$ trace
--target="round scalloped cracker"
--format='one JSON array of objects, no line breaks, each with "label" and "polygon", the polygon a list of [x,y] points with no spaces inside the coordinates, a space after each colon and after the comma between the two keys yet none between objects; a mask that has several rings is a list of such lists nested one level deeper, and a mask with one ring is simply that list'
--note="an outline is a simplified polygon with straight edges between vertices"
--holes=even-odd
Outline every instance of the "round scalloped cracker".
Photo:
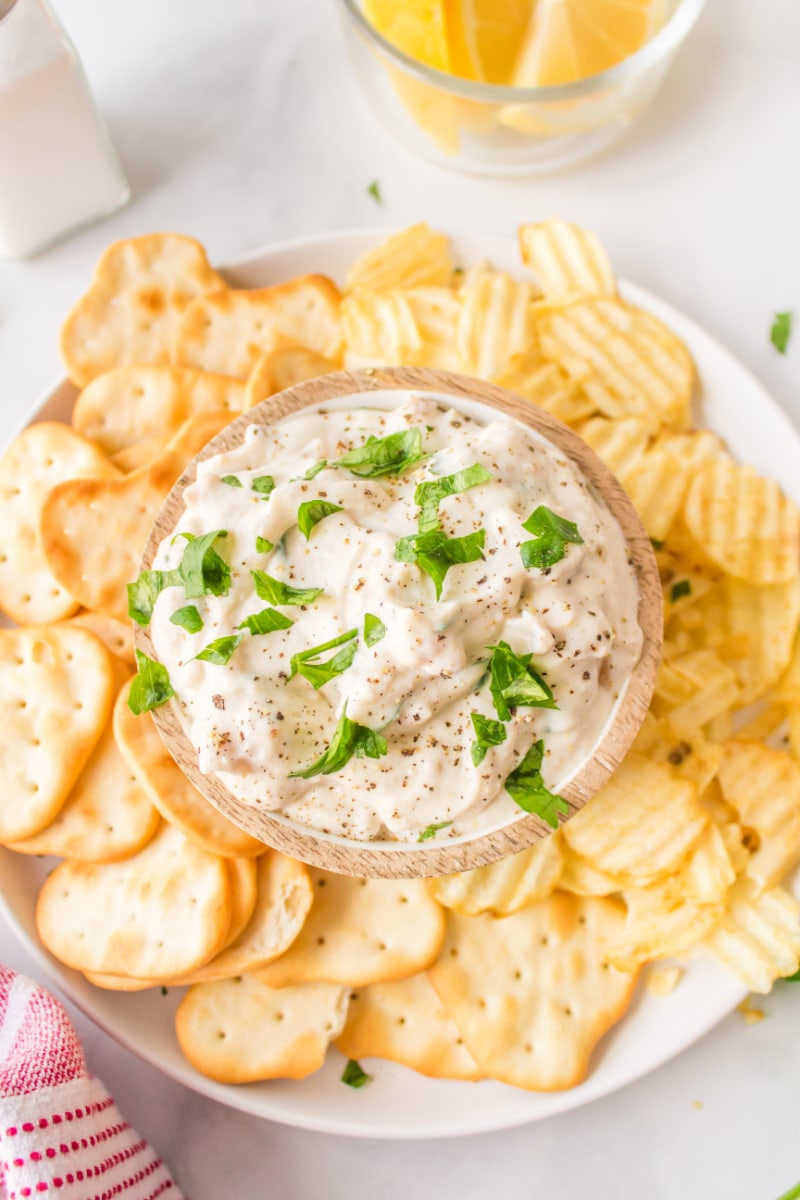
[{"label": "round scalloped cracker", "polygon": [[574,301],[560,306],[537,306],[537,328],[541,350],[547,358],[559,363],[576,385],[582,389],[600,412],[611,418],[640,417],[654,432],[663,426],[680,429],[687,425],[694,382],[694,367],[686,346],[669,328],[650,314],[620,300],[598,297]]},{"label": "round scalloped cracker", "polygon": [[244,407],[244,386],[237,380],[185,367],[137,363],[115,368],[94,379],[78,396],[72,415],[72,427],[96,442],[107,455],[115,455],[146,441],[174,435],[187,420],[201,412],[227,410],[233,419]]},{"label": "round scalloped cracker", "polygon": [[184,424],[159,459],[127,476],[103,480],[78,479],[61,483],[49,493],[43,508],[41,522],[41,543],[51,572],[75,600],[90,610],[101,610],[123,621],[128,617],[126,585],[138,576],[141,556],[153,522],[166,496],[190,459],[233,418],[230,412],[222,410],[198,414]]},{"label": "round scalloped cracker", "polygon": [[0,608],[13,620],[21,624],[47,623],[67,617],[77,608],[77,602],[53,575],[41,544],[39,530],[42,510],[48,495],[55,486],[66,480],[90,478],[111,480],[119,478],[119,472],[96,445],[65,425],[55,422],[41,422],[28,427],[13,440],[0,461],[0,523],[3,533],[3,546],[0,555]]},{"label": "round scalloped cracker", "polygon": [[800,766],[787,754],[756,742],[734,741],[726,743],[719,778],[725,800],[735,808],[744,827],[756,833],[755,846],[744,872],[761,892],[781,881],[800,859]]},{"label": "round scalloped cracker", "polygon": [[210,959],[225,942],[232,914],[231,884],[226,860],[202,849],[165,824],[154,838],[138,855],[116,864],[89,864],[65,861],[44,881],[36,907],[37,930],[46,948],[62,962],[78,970],[127,974],[142,979],[168,977],[192,971]]},{"label": "round scalloped cracker", "polygon": [[707,556],[729,574],[752,584],[767,584],[788,582],[800,573],[800,513],[796,505],[784,495],[774,480],[763,478],[750,466],[737,464],[730,458],[721,456],[704,467],[692,482],[685,501],[684,516],[689,531]]},{"label": "round scalloped cracker", "polygon": [[373,1057],[400,1063],[427,1077],[475,1081],[483,1076],[465,1045],[458,1028],[436,993],[424,972],[403,980],[373,984],[352,992],[345,1026],[336,1041],[336,1048],[348,1058],[356,1060]]},{"label": "round scalloped cracker", "polygon": [[258,289],[217,291],[201,297],[188,308],[182,321],[176,347],[175,361],[184,365],[246,381],[259,357],[266,351],[291,341],[299,343],[331,359],[338,359],[342,347],[339,309],[341,296],[334,282],[324,275],[304,275],[275,286]]},{"label": "round scalloped cracker", "polygon": [[488,911],[500,915],[506,915],[548,896],[557,887],[562,869],[561,840],[554,833],[525,850],[480,868],[445,876],[429,879],[428,885],[435,899],[446,908],[453,908],[465,915],[474,915]]},{"label": "round scalloped cracker", "polygon": [[226,287],[224,280],[209,265],[204,248],[192,238],[172,233],[157,233],[119,241],[109,246],[98,261],[88,289],[67,316],[60,333],[61,355],[70,379],[80,387],[113,368],[130,363],[168,364],[173,361],[175,341],[182,313],[197,296]]},{"label": "round scalloped cracker", "polygon": [[241,976],[234,979],[201,984],[191,988],[181,1002],[176,1014],[176,1032],[181,1049],[188,1060],[201,1074],[226,1084],[241,1084],[276,1078],[303,1079],[321,1067],[331,1040],[338,1036],[345,1021],[348,1001],[348,988],[321,983],[274,989],[269,988],[251,976]]},{"label": "round scalloped cracker", "polygon": [[114,674],[109,653],[99,640],[86,630],[61,626],[0,630],[0,720],[5,734],[0,742],[0,843],[18,841],[40,832],[57,817],[108,723],[114,691]]},{"label": "round scalloped cracker", "polygon": [[301,345],[285,345],[266,351],[255,363],[245,385],[243,408],[248,410],[267,398],[285,389],[314,378],[322,376],[337,370],[336,364],[316,351]]},{"label": "round scalloped cracker", "polygon": [[109,651],[122,662],[132,667],[136,664],[131,627],[129,621],[124,622],[104,613],[85,610],[68,619],[67,624],[88,630],[101,640]]},{"label": "round scalloped cracker", "polygon": [[546,300],[559,302],[579,294],[614,296],[617,290],[615,277],[606,252],[596,235],[576,225],[558,218],[554,218],[537,223],[519,226],[518,234],[522,260],[533,272]]},{"label": "round scalloped cracker", "polygon": [[114,735],[120,751],[153,803],[165,820],[208,851],[232,857],[256,857],[264,852],[264,845],[231,822],[209,803],[176,765],[160,736],[150,713],[132,714],[127,702],[130,683],[121,689],[115,704],[113,718]]},{"label": "round scalloped cracker", "polygon": [[447,932],[441,956],[427,974],[458,1027],[472,1056],[485,1076],[528,1090],[553,1091],[576,1087],[588,1074],[591,1054],[601,1037],[624,1015],[633,997],[637,975],[616,970],[608,961],[604,947],[614,940],[625,922],[625,908],[616,901],[603,898],[582,898],[558,891],[549,898],[507,917],[448,915]]},{"label": "round scalloped cracker", "polygon": [[315,868],[308,868],[315,898],[301,932],[287,951],[258,973],[260,979],[274,988],[292,984],[322,981],[348,984],[353,987],[407,977],[425,969],[438,955],[444,934],[444,912],[432,898],[423,879],[365,879],[337,875]]}]

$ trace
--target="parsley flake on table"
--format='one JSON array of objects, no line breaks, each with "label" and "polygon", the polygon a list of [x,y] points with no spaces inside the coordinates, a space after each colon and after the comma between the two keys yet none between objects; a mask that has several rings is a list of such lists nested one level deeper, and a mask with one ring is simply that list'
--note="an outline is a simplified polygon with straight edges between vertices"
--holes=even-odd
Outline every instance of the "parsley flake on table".
[{"label": "parsley flake on table", "polygon": [[367,188],[367,192],[374,200],[377,204],[382,205],[383,201],[379,183],[377,180],[373,180]]},{"label": "parsley flake on table", "polygon": [[372,436],[361,446],[355,448],[335,461],[333,465],[344,468],[360,478],[374,478],[391,474],[401,474],[430,457],[423,451],[423,442],[422,431],[418,428],[412,428],[387,435],[380,438]]},{"label": "parsley flake on table", "polygon": [[175,694],[165,667],[137,649],[135,652],[138,669],[137,674],[132,681],[128,698],[128,705],[132,713],[137,716],[161,706]]},{"label": "parsley flake on table", "polygon": [[452,820],[428,825],[420,834],[418,838],[418,842],[424,842],[433,838],[437,832],[452,825]]},{"label": "parsley flake on table", "polygon": [[775,313],[770,332],[770,339],[772,344],[782,356],[786,353],[792,332],[793,320],[793,313],[789,311]]},{"label": "parsley flake on table", "polygon": [[295,588],[259,570],[252,570],[251,573],[258,597],[270,604],[300,606],[311,604],[317,597],[323,593],[324,588]]},{"label": "parsley flake on table", "polygon": [[537,815],[552,828],[558,828],[558,814],[568,814],[568,806],[563,798],[552,793],[544,784],[541,773],[541,766],[544,754],[544,742],[540,740],[533,744],[517,767],[505,780],[504,787],[517,805],[527,812]]},{"label": "parsley flake on table", "polygon": [[[291,658],[289,680],[299,673],[317,690],[342,673],[351,666],[357,650],[358,629],[353,629],[318,646],[296,653]],[[316,663],[312,661],[328,650],[333,649],[340,646],[345,647],[324,663]]]},{"label": "parsley flake on table", "polygon": [[371,1082],[373,1077],[366,1073],[356,1060],[350,1059],[347,1063],[340,1078],[341,1082],[354,1089],[358,1089]]},{"label": "parsley flake on table", "polygon": [[386,627],[380,619],[371,613],[366,613],[364,619],[364,641],[367,647],[370,647],[382,640],[386,633]]},{"label": "parsley flake on table", "polygon": [[170,623],[182,628],[191,633],[195,633],[202,629],[204,624],[203,620],[196,606],[192,605],[188,605],[180,608],[175,611],[170,618]]},{"label": "parsley flake on table", "polygon": [[439,524],[438,513],[440,503],[446,497],[462,493],[491,479],[493,475],[481,464],[477,463],[452,474],[425,481],[417,485],[414,495],[414,502],[420,509],[418,524],[419,533],[423,533],[437,529]]},{"label": "parsley flake on table", "polygon": [[489,647],[491,654],[489,665],[490,679],[490,690],[497,714],[501,721],[509,721],[514,707],[536,707],[558,709],[552,691],[545,681],[531,665],[532,654],[520,655],[514,653],[506,642],[502,641],[495,646]]},{"label": "parsley flake on table", "polygon": [[526,569],[534,568],[547,569],[565,557],[567,543],[583,544],[583,539],[574,523],[558,515],[545,505],[539,505],[522,525],[523,529],[535,535],[533,539],[523,542],[520,547],[520,556]]},{"label": "parsley flake on table", "polygon": [[471,746],[471,756],[474,766],[479,766],[490,748],[502,744],[506,739],[506,730],[504,724],[500,721],[486,717],[482,714],[474,712],[470,714],[473,727],[476,737]]},{"label": "parsley flake on table", "polygon": [[334,513],[343,511],[340,505],[321,499],[313,499],[301,503],[298,509],[297,518],[297,524],[302,534],[309,540],[313,528],[326,517]]},{"label": "parsley flake on table", "polygon": [[228,474],[220,477],[221,482],[235,488],[242,488],[243,485],[240,479],[236,475]]},{"label": "parsley flake on table", "polygon": [[275,631],[288,629],[294,624],[292,620],[273,608],[267,607],[262,610],[247,617],[238,625],[238,629],[246,629],[253,635],[263,635]]},{"label": "parsley flake on table", "polygon": [[206,661],[214,665],[226,665],[241,642],[243,635],[239,634],[223,636],[212,641],[195,656],[195,660]]},{"label": "parsley flake on table", "polygon": [[321,757],[305,769],[291,772],[290,778],[297,777],[307,779],[322,774],[327,775],[340,771],[353,757],[377,759],[385,755],[388,749],[386,739],[376,732],[348,718],[344,707],[329,745]]},{"label": "parsley flake on table", "polygon": [[275,487],[275,483],[274,478],[270,475],[263,475],[253,479],[251,483],[251,490],[267,498],[270,496]]},{"label": "parsley flake on table", "polygon": [[441,530],[435,529],[427,532],[410,535],[399,540],[395,549],[395,560],[415,563],[433,580],[437,601],[441,596],[443,584],[450,567],[481,560],[485,541],[485,529],[479,530],[461,537],[450,538]]}]

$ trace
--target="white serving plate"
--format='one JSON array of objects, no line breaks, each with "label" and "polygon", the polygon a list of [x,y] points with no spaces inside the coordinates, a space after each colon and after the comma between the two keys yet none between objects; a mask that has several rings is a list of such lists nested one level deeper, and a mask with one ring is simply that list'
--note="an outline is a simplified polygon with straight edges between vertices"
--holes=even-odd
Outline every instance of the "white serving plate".
[{"label": "white serving plate", "polygon": [[[173,989],[165,998],[158,989],[129,995],[95,989],[79,974],[58,963],[39,945],[33,913],[40,883],[51,863],[0,850],[0,909],[43,970],[81,1010],[122,1045],[188,1087],[238,1110],[298,1127],[343,1135],[388,1138],[429,1138],[466,1135],[517,1126],[575,1108],[617,1090],[673,1058],[719,1023],[746,995],[734,977],[707,960],[690,961],[679,987],[666,999],[655,998],[641,987],[628,1016],[604,1039],[594,1057],[591,1076],[579,1087],[562,1093],[534,1094],[489,1081],[473,1084],[429,1080],[392,1063],[364,1060],[375,1081],[363,1091],[341,1085],[342,1057],[332,1050],[323,1069],[303,1082],[279,1081],[235,1087],[218,1084],[200,1075],[183,1058],[174,1035],[173,1017],[181,992]],[[766,391],[730,353],[693,322],[641,288],[625,284],[624,296],[665,320],[689,345],[700,375],[697,421],[723,436],[734,454],[775,479],[800,503],[800,435]],[[371,229],[300,239],[253,253],[224,272],[236,286],[259,286],[307,272],[324,272],[341,281],[354,258],[385,235],[385,230]],[[468,265],[485,259],[517,276],[522,272],[515,243],[510,240],[468,235],[453,238],[456,260]],[[68,419],[76,390],[59,382],[33,410],[29,419]]]}]

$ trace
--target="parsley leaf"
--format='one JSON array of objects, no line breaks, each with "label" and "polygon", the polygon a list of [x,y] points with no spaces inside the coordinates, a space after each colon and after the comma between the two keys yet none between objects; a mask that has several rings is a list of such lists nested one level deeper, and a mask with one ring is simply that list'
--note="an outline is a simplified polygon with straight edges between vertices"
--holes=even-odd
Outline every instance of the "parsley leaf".
[{"label": "parsley leaf", "polygon": [[261,536],[257,536],[255,544],[257,553],[270,553],[274,548],[274,543],[267,539]]},{"label": "parsley leaf", "polygon": [[311,481],[324,469],[328,466],[327,460],[320,460],[306,471],[302,476],[294,477],[292,481]]},{"label": "parsley leaf", "polygon": [[262,635],[275,631],[289,629],[295,623],[283,614],[270,606],[260,611],[247,617],[238,625],[237,629],[247,629],[253,635]]},{"label": "parsley leaf", "polygon": [[415,488],[414,501],[421,510],[418,523],[419,531],[423,533],[438,528],[438,511],[440,503],[445,497],[461,493],[490,480],[492,476],[490,472],[480,464],[476,463],[453,474],[422,482]]},{"label": "parsley leaf", "polygon": [[800,982],[800,968],[796,972],[790,975],[783,977],[783,982]]},{"label": "parsley leaf", "polygon": [[377,617],[370,613],[366,613],[364,619],[364,640],[367,647],[371,647],[382,639],[386,633],[386,627],[382,621]]},{"label": "parsley leaf", "polygon": [[472,712],[471,719],[477,739],[471,745],[471,755],[474,766],[479,766],[490,748],[501,744],[506,740],[506,729],[502,722],[486,717],[480,713]]},{"label": "parsley leaf", "polygon": [[253,479],[251,483],[251,490],[268,498],[271,494],[275,487],[275,483],[274,478],[270,475],[263,475]]},{"label": "parsley leaf", "polygon": [[377,204],[382,205],[383,203],[383,199],[381,194],[379,182],[375,180],[367,187],[367,193],[374,199]]},{"label": "parsley leaf", "polygon": [[665,540],[651,537],[650,540],[653,549],[657,552],[661,551],[665,545]]},{"label": "parsley leaf", "polygon": [[298,527],[308,541],[315,525],[332,513],[342,511],[342,506],[320,499],[315,499],[301,503],[298,509],[297,520]]},{"label": "parsley leaf", "polygon": [[[351,666],[357,649],[358,629],[352,629],[321,645],[297,653],[291,657],[289,679],[298,673],[309,682],[317,690],[329,682]],[[345,647],[324,663],[314,663],[310,660],[318,658],[322,653],[339,646]]]},{"label": "parsley leaf", "polygon": [[235,488],[242,488],[243,486],[242,482],[236,475],[229,474],[219,478],[221,482]]},{"label": "parsley leaf", "polygon": [[386,739],[376,732],[367,727],[352,721],[347,717],[345,705],[333,734],[330,744],[321,757],[305,769],[290,773],[290,778],[297,777],[308,779],[321,774],[332,774],[342,769],[354,755],[360,758],[367,757],[376,759],[386,754],[388,749]]},{"label": "parsley leaf", "polygon": [[556,709],[552,691],[545,681],[531,665],[531,654],[517,656],[506,642],[501,642],[490,648],[490,690],[498,717],[505,722],[511,718],[513,708],[523,706]]},{"label": "parsley leaf", "polygon": [[132,681],[128,698],[128,705],[132,713],[137,716],[161,706],[175,694],[165,667],[138,650],[135,650],[138,672]]},{"label": "parsley leaf", "polygon": [[134,582],[127,584],[128,608],[129,617],[140,625],[146,626],[150,623],[157,597],[165,588],[180,585],[181,579],[179,570],[166,571],[158,570],[144,570]]},{"label": "parsley leaf", "polygon": [[367,1074],[356,1060],[349,1059],[342,1073],[340,1081],[352,1088],[358,1089],[364,1086],[371,1081],[373,1077]]},{"label": "parsley leaf", "polygon": [[775,313],[770,332],[770,341],[780,354],[785,354],[792,334],[793,314],[789,311]]},{"label": "parsley leaf", "polygon": [[520,547],[520,555],[525,568],[548,568],[564,558],[567,543],[583,544],[583,540],[575,524],[559,516],[546,506],[540,504],[523,524],[523,529],[535,535],[533,539],[522,543]]},{"label": "parsley leaf", "polygon": [[416,427],[394,433],[378,438],[372,436],[361,446],[353,449],[335,461],[335,465],[345,468],[358,477],[373,478],[390,474],[401,474],[425,460],[428,456],[423,451],[422,431]]},{"label": "parsley leaf", "polygon": [[671,602],[675,603],[676,601],[685,596],[691,595],[692,588],[691,581],[687,579],[683,579],[673,584],[671,588],[670,595]]},{"label": "parsley leaf", "polygon": [[215,665],[226,665],[242,640],[243,634],[222,636],[212,641],[199,653],[195,656],[195,660],[206,661]]},{"label": "parsley leaf", "polygon": [[181,582],[184,588],[186,598],[190,599],[209,594],[217,596],[227,595],[230,588],[231,574],[229,566],[214,548],[214,542],[227,536],[226,530],[215,530],[199,537],[183,534],[188,542],[179,569]]},{"label": "parsley leaf", "polygon": [[451,566],[477,561],[483,558],[482,552],[485,540],[485,530],[480,530],[460,537],[450,538],[439,529],[402,538],[397,544],[395,550],[395,560],[415,563],[433,579],[437,601],[441,598],[442,585]]},{"label": "parsley leaf", "polygon": [[170,623],[183,628],[190,633],[195,633],[202,629],[204,622],[196,606],[192,605],[188,605],[180,608],[175,611],[170,618]]},{"label": "parsley leaf", "polygon": [[435,823],[428,826],[421,832],[418,838],[418,842],[423,842],[432,839],[439,830],[446,828],[452,825],[452,820],[439,823]]},{"label": "parsley leaf", "polygon": [[554,829],[558,827],[558,813],[568,814],[568,806],[562,798],[550,792],[544,784],[540,770],[544,754],[544,742],[540,740],[533,744],[517,767],[505,780],[504,787],[518,806],[528,813],[534,813]]},{"label": "parsley leaf", "polygon": [[290,586],[260,570],[252,570],[251,575],[254,581],[257,594],[263,600],[271,604],[300,606],[311,604],[323,592],[324,588],[315,588],[301,589]]}]

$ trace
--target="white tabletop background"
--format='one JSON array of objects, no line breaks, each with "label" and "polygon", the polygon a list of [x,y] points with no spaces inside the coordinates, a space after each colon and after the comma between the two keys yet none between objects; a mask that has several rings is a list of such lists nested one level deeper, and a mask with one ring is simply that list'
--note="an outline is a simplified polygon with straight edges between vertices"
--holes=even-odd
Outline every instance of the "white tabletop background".
[{"label": "white tabletop background", "polygon": [[[366,108],[348,67],[333,0],[227,0],[223,5],[186,0],[55,0],[55,7],[77,45],[133,186],[133,203],[108,221],[29,263],[0,263],[0,434],[5,440],[57,373],[56,335],[62,314],[83,288],[99,251],[113,238],[164,228],[184,231],[205,241],[212,259],[220,262],[277,239],[366,224],[402,225],[423,217],[437,226],[508,235],[519,222],[557,214],[585,223],[601,235],[619,272],[672,302],[731,347],[800,423],[800,331],[786,359],[768,344],[771,314],[792,307],[800,319],[800,7],[795,0],[712,0],[652,108],[628,137],[603,157],[557,177],[512,182],[463,178],[417,160],[389,140]],[[444,1198],[557,1196],[559,1200],[774,1200],[800,1179],[800,986],[782,985],[763,1004],[767,1019],[749,1027],[738,1013],[675,1061],[628,1089],[576,1112],[513,1131],[456,1141],[385,1143],[316,1135],[243,1116],[190,1093],[131,1056],[73,1011],[94,1072],[103,1077],[131,1122],[159,1148],[192,1200],[279,1200],[431,1197]],[[31,960],[9,931],[0,925],[0,962],[33,971]],[[379,208],[366,189],[378,179],[385,203]]]}]

